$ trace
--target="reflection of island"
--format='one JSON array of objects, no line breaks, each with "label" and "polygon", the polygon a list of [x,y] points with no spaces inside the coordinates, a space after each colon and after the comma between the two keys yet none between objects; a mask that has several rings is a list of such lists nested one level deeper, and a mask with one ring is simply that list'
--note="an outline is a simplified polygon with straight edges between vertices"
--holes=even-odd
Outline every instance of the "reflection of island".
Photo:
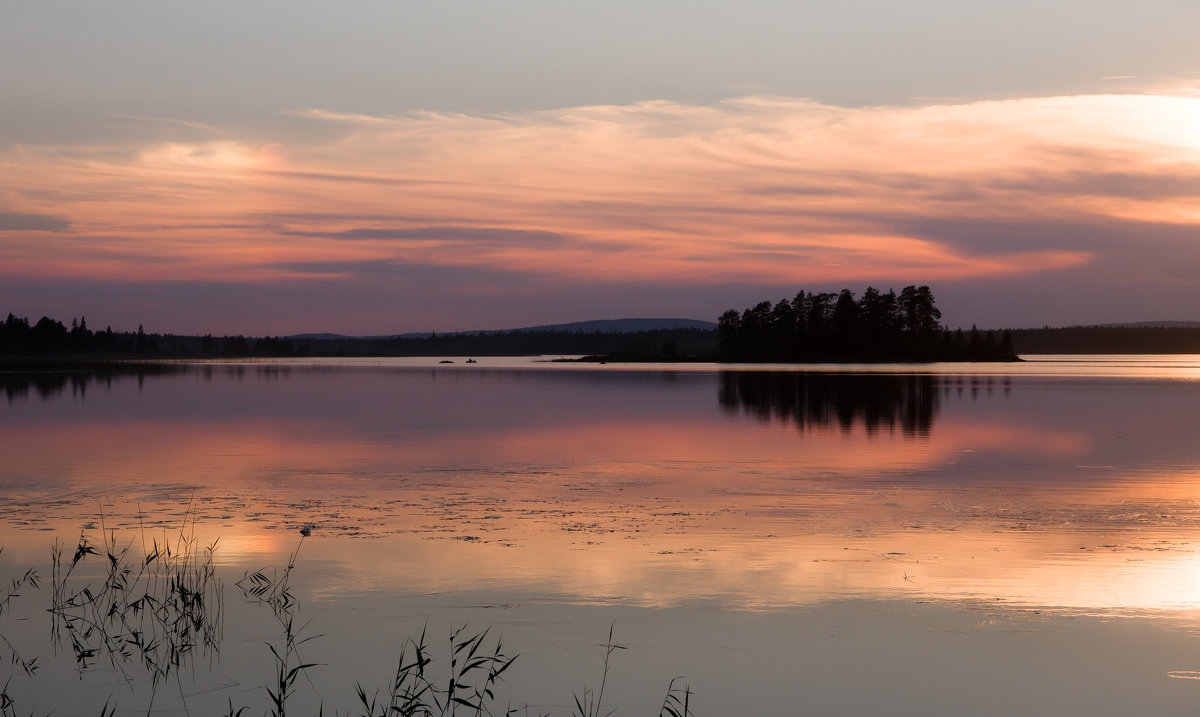
[{"label": "reflection of island", "polygon": [[898,428],[906,435],[928,435],[939,408],[939,382],[935,376],[928,374],[911,375],[786,372],[741,372],[727,371],[721,373],[719,400],[723,409],[731,413],[744,412],[764,420],[775,418],[794,424],[802,430],[837,426],[848,431],[860,422],[870,434],[882,429],[891,430]]}]

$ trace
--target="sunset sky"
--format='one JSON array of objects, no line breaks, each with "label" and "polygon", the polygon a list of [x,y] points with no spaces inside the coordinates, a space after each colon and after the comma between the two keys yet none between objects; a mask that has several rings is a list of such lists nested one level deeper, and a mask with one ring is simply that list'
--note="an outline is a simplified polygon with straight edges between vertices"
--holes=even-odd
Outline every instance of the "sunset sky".
[{"label": "sunset sky", "polygon": [[601,318],[672,316],[713,320],[722,310],[814,290],[931,284],[950,326],[1031,326],[1147,320],[1200,320],[1200,4],[1192,0],[1014,0],[1005,4],[954,0],[807,2],[493,2],[478,0],[363,2],[76,2],[5,0],[0,5],[0,314],[87,318],[93,328],[265,334],[323,331],[364,334],[501,328]]}]

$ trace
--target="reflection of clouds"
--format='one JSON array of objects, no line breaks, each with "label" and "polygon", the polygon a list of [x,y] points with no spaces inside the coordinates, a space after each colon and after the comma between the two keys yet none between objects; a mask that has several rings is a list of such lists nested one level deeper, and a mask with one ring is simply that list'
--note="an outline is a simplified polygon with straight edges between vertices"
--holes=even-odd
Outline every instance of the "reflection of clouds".
[{"label": "reflection of clouds", "polygon": [[1176,530],[1113,530],[1102,536],[1087,528],[1007,528],[984,520],[955,527],[933,526],[885,531],[804,532],[791,520],[772,520],[747,529],[687,529],[647,521],[639,531],[502,530],[499,535],[468,528],[480,540],[458,541],[447,535],[396,535],[356,544],[357,559],[347,560],[340,541],[312,542],[305,550],[341,565],[337,584],[325,586],[317,597],[400,587],[409,593],[520,589],[570,602],[618,603],[665,607],[705,602],[732,609],[767,610],[856,598],[898,598],[932,600],[966,600],[1102,614],[1195,609],[1197,588],[1196,543]]},{"label": "reflection of clouds", "polygon": [[764,429],[757,421],[728,422],[709,416],[670,419],[606,417],[520,420],[504,413],[478,415],[472,427],[416,426],[402,420],[349,425],[335,416],[214,414],[207,418],[89,417],[60,422],[6,426],[0,440],[9,473],[70,479],[79,486],[136,485],[141,481],[205,486],[230,492],[265,489],[282,478],[311,490],[358,485],[371,492],[393,486],[418,492],[440,484],[508,492],[521,501],[547,497],[576,500],[578,485],[590,490],[620,484],[628,494],[658,499],[707,499],[717,496],[738,496],[745,510],[760,510],[761,495],[803,497],[808,487],[801,479],[837,476],[848,490],[878,490],[876,483],[896,479],[933,484],[960,479],[938,471],[976,451],[984,461],[1003,460],[1015,454],[1063,458],[1085,454],[1091,443],[1085,434],[973,419],[955,421],[918,440],[903,431],[869,430],[862,424],[811,424],[799,439],[791,426]]},{"label": "reflection of clouds", "polygon": [[[57,435],[76,456],[74,480],[40,499],[14,495],[21,505],[5,508],[9,521],[40,518],[33,527],[53,527],[70,515],[66,531],[77,530],[79,518],[103,500],[107,526],[136,531],[138,513],[177,522],[192,494],[160,485],[163,475],[198,486],[195,505],[201,542],[220,537],[222,561],[254,568],[293,549],[300,525],[317,526],[304,557],[340,565],[334,592],[400,587],[409,593],[516,588],[558,595],[569,601],[611,601],[665,607],[704,599],[737,609],[770,609],[847,597],[998,598],[1008,603],[1094,610],[1177,607],[1194,595],[1197,577],[1192,536],[1198,519],[1187,482],[1130,481],[1090,487],[1086,493],[1034,484],[1013,492],[951,482],[855,480],[805,480],[787,463],[773,477],[771,464],[787,460],[783,452],[764,457],[763,471],[750,471],[745,465],[710,471],[679,464],[678,452],[719,438],[705,433],[666,447],[677,459],[655,466],[622,459],[577,465],[511,463],[486,472],[391,473],[365,478],[363,467],[386,462],[385,448],[346,441],[344,436],[300,436],[294,426],[233,425],[223,432],[204,434],[201,426],[183,427],[192,441],[168,441],[171,432],[133,425],[148,448],[142,457],[148,474],[133,473],[105,449],[114,437],[84,426]],[[44,549],[45,531],[7,531],[7,541],[23,553]],[[898,465],[885,444],[861,466],[873,476]],[[982,441],[989,444],[1036,441],[1036,432],[996,432]],[[36,451],[53,447],[20,430],[13,439]],[[653,434],[631,452],[646,461]],[[373,536],[347,552],[346,536]],[[960,453],[949,445],[931,470]],[[579,437],[580,442],[614,438],[600,432]],[[831,447],[825,457],[831,464],[846,454]],[[555,436],[544,432],[527,437],[531,445]],[[466,442],[443,447],[449,452],[467,448]]]},{"label": "reflection of clouds", "polygon": [[[1034,481],[1014,493],[955,471],[965,452],[1069,457],[1087,449],[1086,436],[974,417],[945,422],[920,441],[898,432],[868,434],[864,425],[813,427],[798,439],[793,428],[712,415],[663,421],[597,416],[578,423],[527,421],[507,413],[466,430],[417,431],[354,427],[325,418],[303,418],[281,407],[289,416],[169,420],[77,420],[69,424],[7,426],[0,442],[9,470],[25,475],[60,472],[69,482],[15,490],[8,520],[70,518],[74,523],[102,500],[108,525],[136,529],[136,511],[171,520],[195,496],[202,541],[221,537],[224,561],[250,567],[293,548],[300,525],[317,526],[305,556],[340,564],[336,592],[398,585],[410,592],[525,587],[580,601],[604,600],[666,606],[703,599],[742,609],[768,609],[848,596],[999,597],[1014,603],[1075,606],[1150,604],[1180,595],[1176,582],[1146,587],[1147,573],[1181,579],[1179,550],[1130,552],[1167,534],[1145,518],[1162,510],[1193,524],[1179,504],[1185,484],[1092,484],[1086,494]],[[636,375],[598,383],[606,393],[621,385],[638,394],[661,383]],[[333,375],[292,371],[285,389],[316,388],[303,380]],[[237,382],[233,366],[215,372],[245,391],[270,381]],[[47,534],[10,532],[16,542],[35,549]],[[1119,549],[1079,551],[1080,540],[1095,548],[1101,529]],[[345,536],[377,537],[354,546],[354,560],[346,558]],[[544,378],[562,389],[580,378],[555,373]],[[541,379],[521,374],[516,386]],[[212,378],[208,391],[230,385]],[[270,378],[247,366],[247,377]]]},{"label": "reflection of clouds", "polygon": [[[1006,378],[895,374],[859,375],[828,372],[680,372],[537,370],[356,369],[252,362],[140,366],[100,373],[7,374],[0,382],[17,412],[29,410],[31,394],[39,394],[50,411],[36,421],[12,421],[0,435],[10,470],[50,471],[89,484],[91,464],[131,463],[129,478],[234,485],[290,474],[303,481],[341,475],[372,481],[383,479],[427,480],[429,471],[459,471],[484,484],[504,484],[492,471],[501,468],[518,477],[531,470],[567,479],[586,466],[594,481],[629,481],[651,493],[690,495],[713,490],[753,493],[760,481],[790,480],[796,475],[840,475],[861,481],[896,474],[924,474],[923,481],[940,480],[936,468],[974,451],[988,461],[1019,455],[1063,457],[1086,454],[1092,447],[1090,433],[968,413],[934,427],[936,408],[1008,400],[1010,385]],[[755,481],[729,483],[726,471],[735,466],[752,466]],[[155,465],[155,475],[138,476],[138,465]],[[752,419],[782,418],[778,426]]]},{"label": "reflection of clouds", "polygon": [[[1200,523],[1195,496],[1195,447],[1178,440],[1194,398],[1176,384],[1149,382],[1134,393],[1129,382],[1019,382],[1008,397],[1001,379],[988,394],[988,377],[886,376],[901,392],[893,402],[872,376],[846,391],[838,375],[813,374],[802,381],[828,380],[830,389],[809,387],[831,420],[797,424],[749,418],[720,411],[713,399],[722,377],[689,372],[345,370],[250,364],[204,366],[189,374],[148,379],[141,394],[131,378],[77,401],[65,390],[48,401],[14,401],[0,435],[5,490],[0,500],[5,542],[25,556],[45,549],[46,527],[66,531],[68,540],[103,506],[105,525],[133,531],[145,520],[175,524],[192,504],[204,542],[221,537],[224,560],[251,567],[294,548],[301,525],[316,526],[303,556],[332,561],[344,575],[330,591],[398,586],[409,593],[499,588],[565,595],[568,600],[671,605],[706,599],[736,608],[766,609],[850,596],[990,599],[1084,610],[1172,609],[1193,599],[1200,581],[1194,542]],[[938,418],[925,434],[870,429],[865,415],[905,415],[906,386],[920,394],[940,391]],[[1146,428],[1181,446],[1175,453],[1106,453],[1114,424],[1130,431],[1125,415],[1164,418]],[[750,384],[771,402],[777,378],[765,373]],[[783,379],[784,395],[794,397],[798,379]],[[836,406],[848,396],[849,414]]]}]

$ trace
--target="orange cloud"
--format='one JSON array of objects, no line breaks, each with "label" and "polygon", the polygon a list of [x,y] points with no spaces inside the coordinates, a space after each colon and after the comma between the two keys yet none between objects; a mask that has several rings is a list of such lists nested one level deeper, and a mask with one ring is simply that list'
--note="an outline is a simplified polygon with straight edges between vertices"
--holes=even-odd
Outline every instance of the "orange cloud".
[{"label": "orange cloud", "polygon": [[[1083,265],[1111,248],[1090,240],[1088,228],[1098,222],[1188,225],[1200,224],[1200,97],[1097,94],[912,107],[837,108],[802,99],[752,97],[699,107],[660,101],[485,117],[437,114],[378,117],[311,111],[300,113],[324,131],[318,138],[281,144],[268,137],[134,147],[16,147],[1,154],[0,207],[14,216],[62,218],[71,225],[68,233],[23,228],[0,232],[0,272],[28,277],[266,281],[284,278],[346,279],[361,266],[428,265],[563,276],[586,280],[791,283],[867,280],[900,274],[931,280],[1049,271]],[[955,228],[963,223],[992,228],[982,237]]]}]

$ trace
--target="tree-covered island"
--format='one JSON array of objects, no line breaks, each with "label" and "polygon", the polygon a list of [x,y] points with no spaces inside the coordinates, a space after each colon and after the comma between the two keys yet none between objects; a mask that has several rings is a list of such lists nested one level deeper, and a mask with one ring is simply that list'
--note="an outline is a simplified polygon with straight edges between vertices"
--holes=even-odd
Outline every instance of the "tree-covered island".
[{"label": "tree-covered island", "polygon": [[858,299],[848,288],[836,294],[799,291],[793,299],[783,299],[774,304],[766,300],[740,312],[731,308],[719,317],[719,360],[733,362],[779,362],[784,363],[847,362],[1017,361],[1010,332],[951,330],[940,325],[941,314],[929,286],[907,286],[897,294],[893,289],[885,293],[869,286]]}]

